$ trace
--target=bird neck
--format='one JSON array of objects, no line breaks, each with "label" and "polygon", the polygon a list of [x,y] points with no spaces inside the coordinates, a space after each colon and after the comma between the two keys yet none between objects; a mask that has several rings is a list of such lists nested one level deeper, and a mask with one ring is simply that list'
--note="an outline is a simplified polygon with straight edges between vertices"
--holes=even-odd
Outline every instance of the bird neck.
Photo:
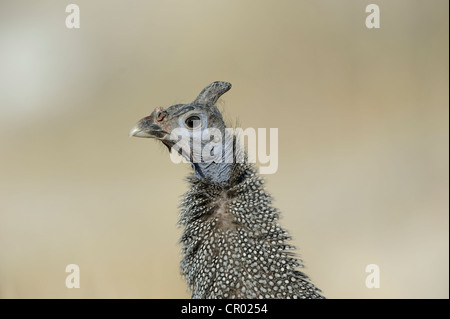
[{"label": "bird neck", "polygon": [[202,179],[209,179],[211,182],[219,184],[225,184],[229,181],[231,173],[232,163],[217,163],[213,162],[209,163],[199,162],[201,163],[194,163],[192,164],[194,171],[195,177]]},{"label": "bird neck", "polygon": [[[236,139],[226,131],[225,131],[222,138],[223,144],[221,142],[212,148],[211,151],[216,147],[220,147],[220,158],[212,158],[206,159],[203,152],[199,152],[195,153],[195,147],[193,152],[194,156],[189,159],[194,170],[194,175],[199,179],[207,179],[211,182],[217,184],[226,184],[229,182],[232,170],[233,164],[236,160],[235,156],[236,144]],[[199,161],[195,161],[192,159],[200,159]]]}]

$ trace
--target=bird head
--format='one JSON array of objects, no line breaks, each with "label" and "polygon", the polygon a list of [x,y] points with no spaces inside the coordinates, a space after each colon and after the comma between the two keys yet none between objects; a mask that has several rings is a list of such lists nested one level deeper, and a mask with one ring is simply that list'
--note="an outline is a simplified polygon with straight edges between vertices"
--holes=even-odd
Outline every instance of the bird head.
[{"label": "bird head", "polygon": [[[192,163],[194,158],[204,159],[205,152],[201,153],[210,141],[224,141],[226,127],[221,114],[215,104],[219,98],[231,88],[231,84],[227,82],[217,81],[206,86],[193,102],[188,104],[177,104],[165,109],[161,107],[157,107],[150,115],[139,120],[135,126],[130,130],[130,136],[146,138],[153,138],[161,141],[171,151],[174,146],[183,147],[182,151],[175,149]],[[222,151],[218,155],[216,151],[216,156],[223,156]],[[195,145],[200,145],[196,150]]]}]

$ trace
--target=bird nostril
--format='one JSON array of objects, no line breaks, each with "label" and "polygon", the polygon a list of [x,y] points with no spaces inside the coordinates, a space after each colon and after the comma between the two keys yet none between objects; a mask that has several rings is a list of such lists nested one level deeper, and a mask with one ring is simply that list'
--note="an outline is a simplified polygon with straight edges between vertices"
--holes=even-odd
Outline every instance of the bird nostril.
[{"label": "bird nostril", "polygon": [[154,110],[157,112],[156,115],[156,120],[159,122],[163,120],[167,115],[167,113],[162,107],[158,107]]},{"label": "bird nostril", "polygon": [[159,113],[158,116],[158,122],[161,122],[167,115],[167,113],[165,112],[161,113]]}]

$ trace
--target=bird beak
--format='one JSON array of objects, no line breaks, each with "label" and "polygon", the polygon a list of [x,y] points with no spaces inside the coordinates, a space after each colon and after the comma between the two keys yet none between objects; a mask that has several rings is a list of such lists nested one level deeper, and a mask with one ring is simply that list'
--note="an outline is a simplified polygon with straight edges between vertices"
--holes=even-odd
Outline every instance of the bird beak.
[{"label": "bird beak", "polygon": [[140,137],[151,138],[152,136],[150,133],[143,130],[141,128],[138,123],[130,130],[129,135],[129,137]]},{"label": "bird beak", "polygon": [[147,123],[149,122],[148,118],[145,118],[141,120],[130,130],[129,135],[129,137],[135,136],[133,137],[152,138],[160,138],[164,137],[168,133],[159,126],[155,124],[151,124]]},{"label": "bird beak", "polygon": [[135,136],[133,137],[152,138],[162,138],[167,132],[163,130],[159,126],[155,125],[151,125],[145,129],[141,127],[138,122],[129,132],[129,137]]}]

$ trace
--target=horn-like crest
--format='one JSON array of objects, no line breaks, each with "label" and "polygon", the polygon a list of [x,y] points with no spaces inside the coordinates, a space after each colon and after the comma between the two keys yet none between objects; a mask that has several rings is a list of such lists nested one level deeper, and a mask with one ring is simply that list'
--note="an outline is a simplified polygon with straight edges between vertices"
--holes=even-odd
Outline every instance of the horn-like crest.
[{"label": "horn-like crest", "polygon": [[222,95],[231,89],[231,83],[220,81],[215,81],[204,88],[201,92],[197,97],[193,103],[207,106],[211,106],[215,104],[220,97]]}]

